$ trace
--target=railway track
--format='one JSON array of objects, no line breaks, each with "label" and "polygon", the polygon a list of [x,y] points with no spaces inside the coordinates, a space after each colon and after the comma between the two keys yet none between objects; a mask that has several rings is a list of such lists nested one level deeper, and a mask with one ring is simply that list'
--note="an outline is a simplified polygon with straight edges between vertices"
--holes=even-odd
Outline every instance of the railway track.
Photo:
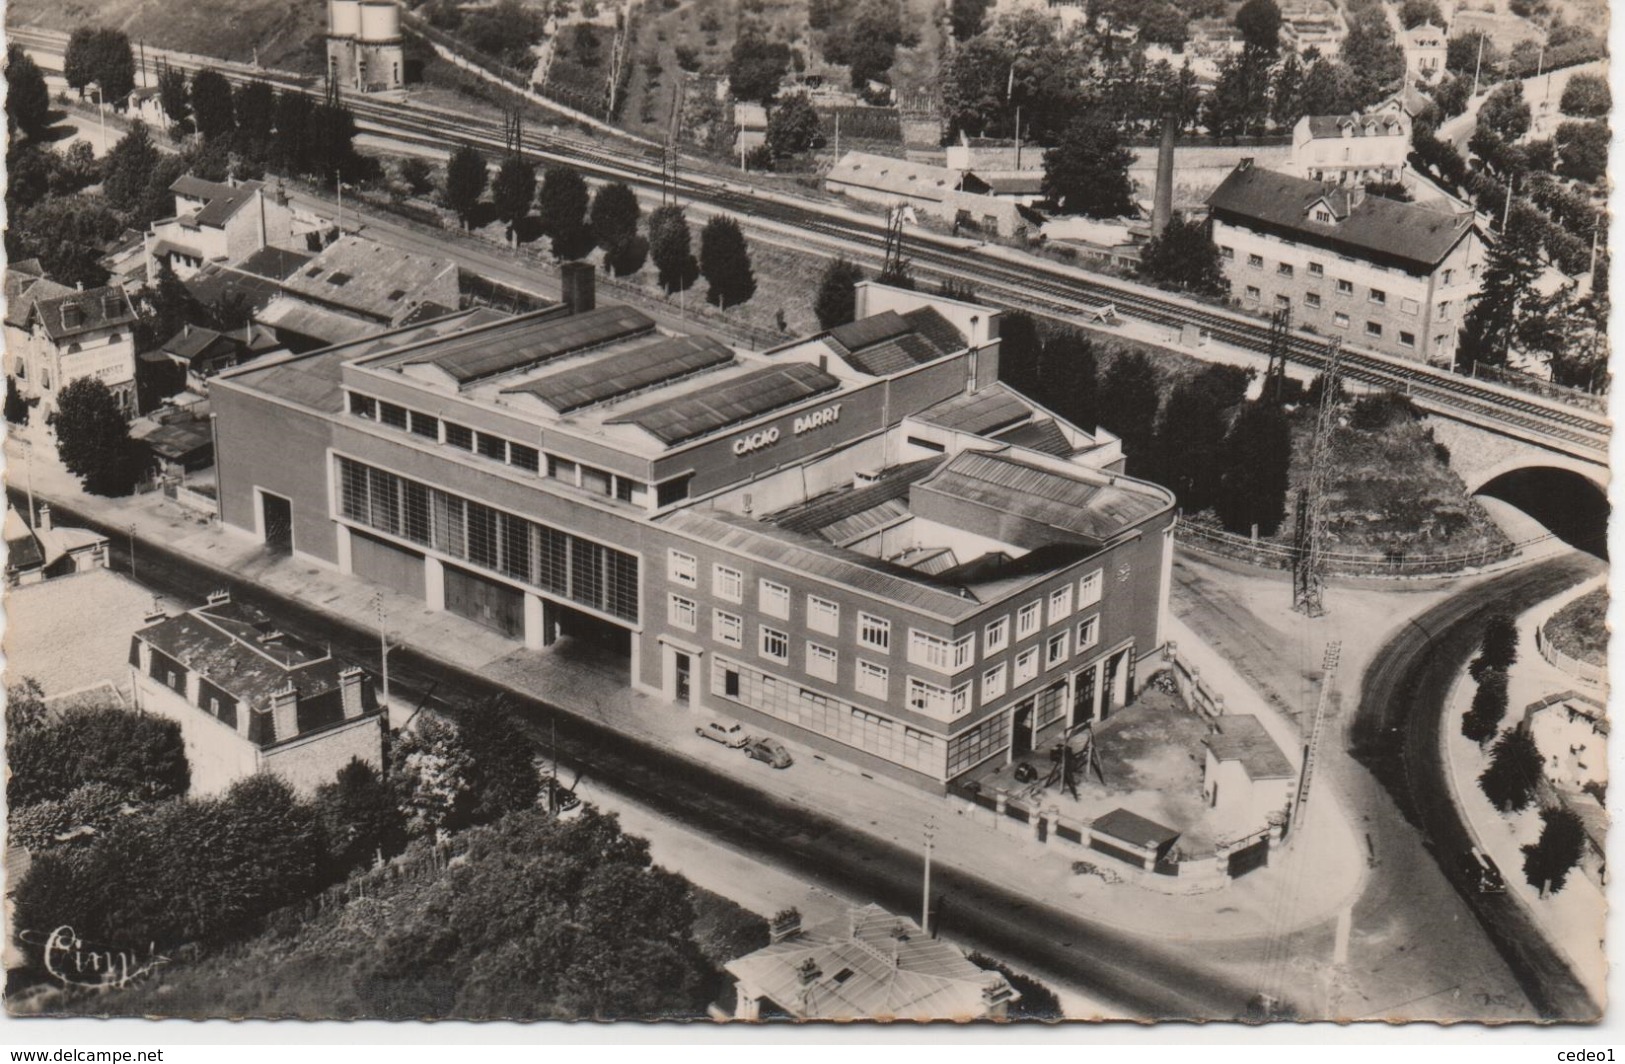
[{"label": "railway track", "polygon": [[[961,243],[921,232],[910,242],[910,259],[921,272],[971,281],[985,300],[1072,321],[1092,307],[1110,304],[1123,316],[1172,329],[1195,324],[1212,340],[1261,355],[1269,350],[1268,322],[1113,279],[1088,277],[1036,259],[1018,265]],[[1424,408],[1587,461],[1606,465],[1610,425],[1601,415],[1425,366],[1344,346],[1341,372],[1351,381],[1405,393]],[[750,218],[763,219],[836,242],[877,250],[884,238],[884,225],[847,217],[813,201],[798,205],[775,195],[753,195],[712,176],[678,175],[674,182],[664,168],[661,152],[650,147],[583,141],[542,131],[525,132],[525,151],[542,162],[567,162],[590,177],[624,181],[647,189],[672,188],[683,197]],[[401,105],[350,95],[345,102],[356,116],[358,131],[417,146],[443,150],[450,144],[469,144],[494,151],[504,150],[504,133],[498,123],[422,105]],[[309,79],[234,63],[159,53],[176,68],[190,72],[207,65],[238,82],[261,79],[316,95]],[[1289,358],[1314,370],[1324,367],[1326,340],[1300,334],[1290,339]],[[13,37],[33,48],[60,57],[66,35],[24,28],[11,30]]]}]

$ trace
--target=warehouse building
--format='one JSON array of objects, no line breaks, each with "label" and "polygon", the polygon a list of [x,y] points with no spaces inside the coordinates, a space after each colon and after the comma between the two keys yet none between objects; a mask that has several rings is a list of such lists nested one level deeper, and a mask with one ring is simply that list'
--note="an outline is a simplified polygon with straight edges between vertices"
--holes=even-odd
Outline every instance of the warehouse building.
[{"label": "warehouse building", "polygon": [[1447,365],[1454,362],[1460,325],[1480,287],[1485,248],[1472,210],[1453,211],[1448,203],[1410,204],[1367,194],[1362,186],[1344,187],[1261,169],[1244,160],[1208,198],[1213,236],[1231,296],[1248,309],[1266,313],[1290,309],[1293,324],[1389,355]]},{"label": "warehouse building", "polygon": [[214,381],[222,519],[267,543],[376,581],[493,628],[534,650],[585,640],[624,664],[628,682],[684,711],[718,712],[936,791],[992,759],[1016,757],[1131,697],[1138,662],[1162,644],[1174,503],[1166,490],[1123,476],[1120,441],[1070,425],[997,382],[999,313],[975,304],[861,283],[856,321],[757,355],[738,352],[709,337],[668,335],[635,308],[592,304],[589,267],[571,282],[572,304],[510,317],[479,309],[229,371]]}]

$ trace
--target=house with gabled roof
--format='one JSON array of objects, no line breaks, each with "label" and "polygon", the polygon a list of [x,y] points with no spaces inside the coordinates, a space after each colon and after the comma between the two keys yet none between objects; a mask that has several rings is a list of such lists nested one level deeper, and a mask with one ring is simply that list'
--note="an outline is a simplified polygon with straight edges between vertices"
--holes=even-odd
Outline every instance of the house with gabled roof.
[{"label": "house with gabled roof", "polygon": [[123,411],[135,413],[135,347],[133,331],[137,315],[125,291],[116,285],[80,291],[28,273],[37,263],[36,259],[7,272],[5,329],[8,351],[6,368],[23,397],[40,400],[42,415],[53,413],[60,390],[79,378],[94,377],[106,384]]},{"label": "house with gabled roof", "polygon": [[158,277],[160,265],[167,264],[182,281],[190,277],[206,263],[241,260],[268,246],[302,248],[305,237],[296,234],[295,214],[280,188],[272,189],[260,181],[220,183],[185,174],[169,187],[175,198],[175,216],[154,222],[145,236],[146,275],[149,279]]},{"label": "house with gabled roof", "polygon": [[1290,172],[1310,180],[1360,187],[1370,183],[1396,183],[1403,179],[1411,144],[1411,120],[1404,112],[1382,111],[1377,113],[1336,115],[1305,115],[1294,126]]},{"label": "house with gabled roof", "polygon": [[1245,159],[1208,198],[1213,237],[1233,301],[1260,314],[1290,309],[1293,324],[1381,353],[1448,366],[1454,361],[1460,325],[1480,288],[1486,248],[1474,212],[1452,210],[1449,202],[1407,203],[1368,194],[1363,186],[1340,186],[1258,168]]}]

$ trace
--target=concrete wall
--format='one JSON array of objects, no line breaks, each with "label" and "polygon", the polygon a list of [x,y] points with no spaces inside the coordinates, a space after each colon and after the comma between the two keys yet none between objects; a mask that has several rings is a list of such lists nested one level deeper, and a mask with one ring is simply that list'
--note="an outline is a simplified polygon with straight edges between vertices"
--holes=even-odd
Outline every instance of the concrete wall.
[{"label": "concrete wall", "polygon": [[297,793],[311,797],[319,786],[333,782],[337,774],[354,759],[359,759],[381,773],[383,768],[383,719],[376,714],[350,720],[321,731],[279,744],[262,752],[262,768],[283,777]]},{"label": "concrete wall", "polygon": [[[190,700],[152,679],[144,669],[132,669],[131,674],[136,709],[174,721],[179,725],[191,776],[189,794],[195,798],[220,795],[234,782],[259,770],[259,749],[234,728],[193,705]],[[188,671],[188,691],[196,691],[196,676]],[[249,713],[246,706],[239,706],[238,713]]]}]

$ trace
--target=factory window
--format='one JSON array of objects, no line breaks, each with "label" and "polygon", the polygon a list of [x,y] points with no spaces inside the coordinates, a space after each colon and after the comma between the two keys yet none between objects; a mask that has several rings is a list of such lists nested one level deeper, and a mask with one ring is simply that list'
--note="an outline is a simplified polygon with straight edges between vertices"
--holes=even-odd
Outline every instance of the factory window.
[{"label": "factory window", "polygon": [[1222,258],[1226,260],[1233,260],[1235,257],[1235,253],[1234,248],[1226,246],[1221,246],[1219,250]]},{"label": "factory window", "polygon": [[759,608],[764,614],[788,621],[790,614],[790,589],[786,586],[762,578],[759,589]]},{"label": "factory window", "polygon": [[[578,483],[578,467],[575,462],[549,454],[548,459],[548,476],[573,485]],[[449,431],[451,427],[448,423],[448,442],[450,442]]]},{"label": "factory window", "polygon": [[1077,653],[1082,653],[1092,648],[1097,644],[1099,636],[1099,616],[1094,616],[1080,623],[1077,627]]},{"label": "factory window", "polygon": [[1442,284],[1449,285],[1453,283],[1454,269],[1447,268],[1442,271]]},{"label": "factory window", "polygon": [[1069,632],[1063,631],[1049,638],[1047,643],[1046,658],[1046,668],[1054,667],[1067,659],[1068,654]]},{"label": "factory window", "polygon": [[1399,336],[1399,343],[1404,346],[1409,347],[1415,347],[1416,339],[1414,332],[1400,331]]},{"label": "factory window", "polygon": [[974,660],[975,637],[973,632],[962,637],[953,643],[953,668],[956,672],[969,666]]},{"label": "factory window", "polygon": [[837,682],[838,664],[838,655],[835,650],[809,641],[806,645],[806,670],[809,675],[831,682]]},{"label": "factory window", "polygon": [[713,611],[713,638],[717,641],[734,648],[740,648],[742,644],[742,618],[736,615],[718,609]]},{"label": "factory window", "polygon": [[404,430],[407,426],[407,409],[395,404],[386,402],[379,402],[379,420],[384,424],[390,427]]},{"label": "factory window", "polygon": [[1305,303],[1308,307],[1315,308],[1319,308],[1322,304],[1321,295],[1317,292],[1306,292],[1304,297]]},{"label": "factory window", "polygon": [[657,507],[665,507],[688,498],[691,477],[685,476],[657,485]]},{"label": "factory window", "polygon": [[668,622],[675,627],[691,632],[695,631],[697,626],[697,605],[694,600],[672,593],[669,598]]},{"label": "factory window", "polygon": [[507,446],[505,439],[480,432],[477,437],[477,451],[481,456],[505,463]]},{"label": "factory window", "polygon": [[882,700],[888,698],[889,678],[889,670],[883,666],[860,659],[857,663],[856,678],[856,688],[859,693]]},{"label": "factory window", "polygon": [[1010,621],[1008,616],[1003,616],[988,624],[984,630],[984,654],[989,655],[1002,651],[1008,647],[1010,627]]},{"label": "factory window", "polygon": [[[349,398],[349,407],[352,414],[374,420],[377,416],[377,402],[374,398],[351,392]],[[19,376],[23,375],[19,371]]]},{"label": "factory window", "polygon": [[950,711],[952,695],[947,689],[911,676],[908,680],[908,706],[915,711],[938,717],[946,716]]},{"label": "factory window", "polygon": [[837,603],[814,595],[807,595],[807,627],[812,630],[834,636],[839,636],[839,618],[840,608]]},{"label": "factory window", "polygon": [[511,464],[532,473],[537,473],[539,469],[540,459],[539,451],[535,448],[516,443],[509,443],[509,460]]},{"label": "factory window", "polygon": [[1069,615],[1072,611],[1072,587],[1070,583],[1053,591],[1049,596],[1048,619],[1051,624]]},{"label": "factory window", "polygon": [[1256,286],[1246,286],[1245,291],[1245,295],[1248,300],[1257,301],[1261,299],[1261,289]]},{"label": "factory window", "polygon": [[1013,686],[1018,688],[1036,677],[1038,670],[1038,647],[1031,647],[1018,654],[1015,660]]},{"label": "factory window", "polygon": [[788,654],[789,638],[787,633],[763,625],[759,630],[759,652],[764,657],[782,664],[788,664]]},{"label": "factory window", "polygon": [[946,449],[945,445],[913,436],[909,436],[906,441],[909,445],[917,447],[937,453],[945,453]]},{"label": "factory window", "polygon": [[1367,321],[1365,328],[1366,337],[1379,338],[1383,335],[1383,328],[1380,323],[1373,321]]},{"label": "factory window", "polygon": [[588,466],[581,465],[581,488],[594,494],[607,496],[611,494],[611,475],[605,471]]},{"label": "factory window", "polygon": [[1098,603],[1101,597],[1103,578],[1103,570],[1098,569],[1079,579],[1078,607],[1081,609]]},{"label": "factory window", "polygon": [[438,441],[439,437],[439,419],[415,410],[410,412],[410,431],[415,434]]},{"label": "factory window", "polygon": [[668,578],[673,582],[691,588],[697,586],[697,559],[691,554],[673,549],[668,549]]},{"label": "factory window", "polygon": [[465,426],[449,422],[444,422],[445,441],[448,445],[469,451],[474,451],[474,434],[472,430]]},{"label": "factory window", "polygon": [[871,614],[859,612],[859,643],[864,646],[889,653],[890,621]]},{"label": "factory window", "polygon": [[918,630],[910,630],[908,658],[911,663],[922,665],[942,671],[948,671],[950,667],[950,641]]},{"label": "factory window", "polygon": [[1336,290],[1339,295],[1352,295],[1354,290],[1353,282],[1341,279],[1336,281]]},{"label": "factory window", "polygon": [[951,694],[951,713],[954,718],[958,718],[971,710],[970,683],[967,681],[954,688]]},{"label": "factory window", "polygon": [[947,772],[950,777],[962,774],[1003,751],[1008,745],[1008,727],[1006,714],[1001,713],[965,731],[951,740],[948,749]]},{"label": "factory window", "polygon": [[1438,312],[1440,320],[1448,320],[1450,316],[1451,301],[1446,300],[1439,303]]},{"label": "factory window", "polygon": [[981,698],[984,705],[993,700],[1003,695],[1007,689],[1008,677],[1008,668],[1006,664],[1002,663],[992,669],[988,670],[983,674]]},{"label": "factory window", "polygon": [[1024,638],[1036,632],[1040,626],[1040,616],[1041,604],[1038,600],[1021,607],[1017,615],[1017,638]]},{"label": "factory window", "polygon": [[713,568],[713,593],[718,597],[730,602],[737,603],[742,602],[742,573],[732,568],[718,564]]},{"label": "factory window", "polygon": [[1278,309],[1285,309],[1291,307],[1291,300],[1289,296],[1282,294],[1275,295],[1275,304]]},{"label": "factory window", "polygon": [[1341,312],[1336,312],[1334,315],[1334,325],[1340,328],[1348,328],[1350,324],[1350,319],[1348,314]]}]

